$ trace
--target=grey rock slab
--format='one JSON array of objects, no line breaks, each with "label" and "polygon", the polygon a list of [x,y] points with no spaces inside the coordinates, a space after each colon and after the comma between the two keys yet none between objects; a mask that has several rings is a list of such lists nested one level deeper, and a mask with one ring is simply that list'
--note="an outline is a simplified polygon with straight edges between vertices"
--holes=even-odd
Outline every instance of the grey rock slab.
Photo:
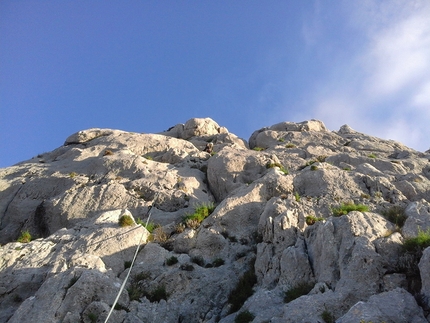
[{"label": "grey rock slab", "polygon": [[419,231],[424,231],[430,230],[430,203],[424,200],[413,202],[406,207],[405,212],[407,218],[403,227],[402,232],[405,238],[417,237]]},{"label": "grey rock slab", "polygon": [[424,316],[421,308],[417,304],[413,296],[403,289],[397,287],[397,289],[371,296],[367,302],[360,301],[352,307],[347,313],[337,320],[336,323],[355,323],[363,320],[367,322],[371,321],[376,322],[383,322],[401,323],[405,322],[416,323],[426,323],[427,321]]},{"label": "grey rock slab", "polygon": [[430,246],[423,251],[423,254],[418,265],[419,267],[422,285],[421,290],[423,301],[426,304],[427,308],[430,308]]}]

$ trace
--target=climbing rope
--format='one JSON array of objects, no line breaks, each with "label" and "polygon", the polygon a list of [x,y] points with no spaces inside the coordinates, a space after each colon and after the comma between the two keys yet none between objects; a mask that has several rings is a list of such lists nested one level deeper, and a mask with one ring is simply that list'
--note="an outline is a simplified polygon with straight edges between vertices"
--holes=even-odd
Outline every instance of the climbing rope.
[{"label": "climbing rope", "polygon": [[[127,282],[134,264],[144,236],[145,232],[146,231],[143,231],[141,236],[137,247],[133,258],[128,272],[124,280],[112,306],[104,323],[107,323],[119,299],[119,298],[123,291]],[[150,211],[149,214],[146,224],[147,227],[149,222],[150,216]]]},{"label": "climbing rope", "polygon": [[[128,272],[123,282],[112,306],[104,322],[105,323],[107,323],[119,299],[119,298],[123,291],[127,282],[138,254],[144,235],[145,231],[143,231],[138,244],[133,258]],[[148,216],[145,227],[146,226],[147,227],[149,223],[150,218],[153,205],[154,205],[158,198],[159,193],[157,192],[155,196],[154,201],[150,207],[148,211]],[[164,175],[163,179],[166,177],[167,173],[166,171],[165,177]],[[176,167],[171,168],[175,170]]]}]

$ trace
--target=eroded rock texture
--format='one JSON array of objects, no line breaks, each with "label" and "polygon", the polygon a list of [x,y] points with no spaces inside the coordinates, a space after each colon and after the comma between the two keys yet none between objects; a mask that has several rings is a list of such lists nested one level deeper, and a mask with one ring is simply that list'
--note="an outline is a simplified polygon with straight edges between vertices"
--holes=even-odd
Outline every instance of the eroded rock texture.
[{"label": "eroded rock texture", "polygon": [[[108,322],[234,322],[239,314],[248,311],[255,322],[427,322],[430,306],[430,252],[425,243],[406,250],[404,245],[418,236],[430,236],[430,152],[417,152],[397,142],[384,140],[357,132],[345,125],[338,131],[329,131],[321,121],[283,122],[254,132],[247,143],[210,119],[190,119],[159,134],[143,134],[107,129],[89,129],[71,135],[61,147],[0,171],[0,322],[24,322],[30,318],[35,322],[104,322],[125,279],[129,277]],[[202,221],[189,218],[196,210],[209,208]],[[26,231],[34,238],[31,242],[15,242]],[[118,220],[125,216],[131,219],[131,226],[120,227]],[[129,276],[131,262],[139,245],[139,251]],[[152,224],[146,228],[140,224],[148,222]]]}]

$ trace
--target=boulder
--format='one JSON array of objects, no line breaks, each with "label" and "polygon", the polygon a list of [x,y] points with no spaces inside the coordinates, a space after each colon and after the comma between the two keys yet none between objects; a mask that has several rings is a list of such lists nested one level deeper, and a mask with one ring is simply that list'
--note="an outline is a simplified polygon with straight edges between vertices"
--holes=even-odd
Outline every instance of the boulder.
[{"label": "boulder", "polygon": [[418,266],[419,266],[421,281],[422,285],[421,290],[422,300],[425,305],[427,310],[430,309],[430,247],[429,247],[424,250]]},{"label": "boulder", "polygon": [[424,200],[411,203],[407,206],[405,210],[405,214],[407,217],[402,231],[403,235],[407,238],[416,237],[419,231],[426,231],[430,230],[430,203]]},{"label": "boulder", "polygon": [[371,296],[367,302],[359,302],[352,307],[348,312],[336,321],[338,323],[355,323],[362,320],[368,322],[383,322],[381,321],[397,323],[407,322],[414,323],[426,323],[427,321],[424,316],[421,308],[417,304],[413,296],[403,289],[397,287],[397,289]]}]

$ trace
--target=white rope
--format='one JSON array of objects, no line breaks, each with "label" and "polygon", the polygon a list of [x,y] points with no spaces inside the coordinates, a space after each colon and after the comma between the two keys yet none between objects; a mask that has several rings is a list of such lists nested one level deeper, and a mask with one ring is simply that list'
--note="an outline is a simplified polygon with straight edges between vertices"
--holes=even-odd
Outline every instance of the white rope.
[{"label": "white rope", "polygon": [[[133,258],[128,272],[123,282],[114,302],[112,306],[104,323],[107,323],[119,299],[119,298],[123,291],[130,275],[132,269],[135,261],[137,257],[138,252],[142,242],[143,236],[144,238],[145,231],[143,231],[141,236],[137,247]],[[147,227],[149,220],[150,216],[150,212],[147,220],[146,225]]]},{"label": "white rope", "polygon": [[[119,298],[123,291],[127,282],[133,267],[135,261],[137,257],[138,252],[141,245],[142,241],[145,231],[143,231],[141,236],[137,247],[133,258],[128,272],[124,280],[112,306],[104,322],[105,323],[107,323],[119,299]],[[151,206],[148,213],[148,217],[146,223],[146,227],[148,226],[151,214],[152,208],[158,198],[159,193],[157,193],[154,198],[154,202]],[[175,170],[176,167],[171,168]],[[165,175],[164,178],[167,174],[167,171]]]}]

